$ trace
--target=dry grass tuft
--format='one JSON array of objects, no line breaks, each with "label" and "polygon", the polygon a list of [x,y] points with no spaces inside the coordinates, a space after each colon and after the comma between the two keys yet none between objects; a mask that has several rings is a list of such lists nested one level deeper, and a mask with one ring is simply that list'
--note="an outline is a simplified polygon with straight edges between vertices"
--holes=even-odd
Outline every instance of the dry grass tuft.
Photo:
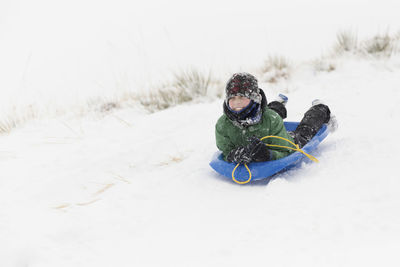
[{"label": "dry grass tuft", "polygon": [[368,38],[363,40],[359,40],[357,34],[351,31],[342,31],[337,34],[337,41],[333,48],[333,51],[327,55],[312,61],[312,65],[315,71],[319,71],[330,72],[336,70],[338,67],[338,63],[344,57],[352,56],[359,60],[362,59],[372,59],[370,58],[381,59],[389,58],[399,52],[400,31],[393,35],[387,33],[383,34],[377,34],[371,38]]},{"label": "dry grass tuft", "polygon": [[261,70],[262,74],[262,80],[265,82],[272,83],[276,83],[290,78],[291,67],[291,63],[290,62],[286,57],[280,56],[269,56],[269,58],[265,61],[264,65]]},{"label": "dry grass tuft", "polygon": [[337,66],[336,62],[334,60],[327,58],[322,57],[312,61],[311,63],[315,71],[320,72],[331,72],[335,70],[336,70]]},{"label": "dry grass tuft", "polygon": [[191,101],[199,97],[206,96],[211,86],[216,84],[217,82],[212,78],[211,73],[205,74],[192,68],[188,70],[177,73],[174,73],[172,82],[162,85],[160,89],[151,92],[141,98],[140,103],[152,112],[165,109],[183,103]]},{"label": "dry grass tuft", "polygon": [[396,51],[398,40],[399,39],[395,36],[391,36],[387,33],[385,34],[380,34],[376,35],[373,37],[364,41],[363,43],[363,47],[362,48],[364,53],[370,55],[377,57],[391,57]]},{"label": "dry grass tuft", "polygon": [[394,53],[398,52],[398,45],[400,33],[390,36],[389,33],[379,34],[367,39],[360,41],[358,39],[357,34],[351,31],[342,31],[337,34],[337,42],[334,48],[334,53],[332,56],[342,55],[344,52],[351,53],[361,56],[370,56],[378,58],[385,57],[391,57]]},{"label": "dry grass tuft", "polygon": [[357,50],[359,45],[358,44],[358,38],[357,34],[351,31],[341,31],[337,33],[337,42],[335,46],[335,51],[339,53],[344,52],[353,52]]},{"label": "dry grass tuft", "polygon": [[20,110],[15,107],[6,114],[1,118],[0,119],[0,134],[8,133],[12,131],[13,129],[21,125],[27,121],[31,120],[37,117],[38,115],[38,111],[32,106],[34,105],[29,105],[26,109],[22,110]]}]

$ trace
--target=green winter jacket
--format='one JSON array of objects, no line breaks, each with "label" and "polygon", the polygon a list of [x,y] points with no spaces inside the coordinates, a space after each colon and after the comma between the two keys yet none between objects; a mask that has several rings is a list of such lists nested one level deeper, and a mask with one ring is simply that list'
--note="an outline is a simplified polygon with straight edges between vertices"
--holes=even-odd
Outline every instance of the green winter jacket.
[{"label": "green winter jacket", "polygon": [[[240,146],[248,144],[248,138],[252,136],[259,138],[270,135],[282,137],[294,142],[287,132],[282,119],[276,112],[265,106],[261,121],[257,124],[242,128],[235,126],[229,118],[225,114],[221,116],[217,122],[215,131],[216,135],[216,144],[219,150],[221,150],[226,161],[227,156],[231,150]],[[294,151],[284,148],[268,147],[272,153],[272,160],[283,158]],[[265,143],[293,147],[288,141],[275,138],[269,138],[262,141]]]}]

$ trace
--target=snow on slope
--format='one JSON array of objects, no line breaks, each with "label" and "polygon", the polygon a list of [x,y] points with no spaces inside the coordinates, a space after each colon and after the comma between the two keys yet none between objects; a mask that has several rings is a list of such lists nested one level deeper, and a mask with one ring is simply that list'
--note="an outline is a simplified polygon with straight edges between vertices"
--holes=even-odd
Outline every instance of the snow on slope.
[{"label": "snow on slope", "polygon": [[[387,61],[350,58],[341,60],[336,71],[316,73],[307,68],[299,68],[287,85],[289,120],[299,120],[314,98],[322,98],[328,103],[340,122],[339,130],[327,138],[313,154],[320,160],[319,164],[305,164],[300,168],[279,175],[269,183],[261,182],[240,186],[214,173],[207,164],[215,151],[214,126],[222,111],[221,100],[186,104],[152,114],[140,109],[120,109],[104,115],[92,114],[83,118],[60,117],[55,119],[33,121],[9,135],[0,137],[0,167],[2,174],[0,181],[0,262],[1,266],[209,266],[399,266],[398,254],[400,233],[400,209],[399,182],[397,171],[400,129],[396,124],[400,119],[399,104],[400,65],[398,56]],[[262,84],[270,100],[280,91],[279,87]]]}]

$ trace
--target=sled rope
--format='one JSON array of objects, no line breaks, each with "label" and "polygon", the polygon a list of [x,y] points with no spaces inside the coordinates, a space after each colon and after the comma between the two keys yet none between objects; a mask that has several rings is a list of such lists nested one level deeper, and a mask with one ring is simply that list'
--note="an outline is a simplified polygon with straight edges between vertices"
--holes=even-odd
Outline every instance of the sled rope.
[{"label": "sled rope", "polygon": [[311,160],[315,162],[320,162],[315,157],[303,151],[298,145],[291,141],[285,138],[277,136],[265,136],[260,139],[261,141],[268,138],[275,138],[284,140],[288,142],[294,146],[294,148],[292,147],[283,146],[270,144],[266,144],[266,146],[275,147],[285,148],[288,149],[300,152],[306,156]]},{"label": "sled rope", "polygon": [[[285,138],[277,136],[265,136],[260,139],[261,141],[265,139],[271,138],[275,138],[284,140],[294,146],[294,147],[283,146],[279,145],[269,144],[264,144],[267,146],[271,147],[275,147],[284,148],[300,152],[306,156],[311,160],[315,162],[320,162],[315,157],[303,151],[298,145],[291,141]],[[248,180],[242,182],[237,180],[234,175],[237,168],[239,167],[240,163],[238,163],[235,167],[232,172],[232,177],[233,181],[239,184],[245,184],[251,181],[252,175],[251,171],[250,170],[247,165],[248,164],[244,164],[245,167],[249,174],[249,176]]]},{"label": "sled rope", "polygon": [[249,182],[250,182],[251,178],[252,178],[252,174],[250,170],[247,165],[248,164],[244,164],[244,165],[247,170],[249,174],[249,177],[247,181],[243,181],[243,182],[236,180],[235,176],[234,175],[235,172],[238,167],[239,167],[240,163],[238,163],[235,167],[232,172],[232,177],[233,181],[237,183],[238,184],[245,184]]}]

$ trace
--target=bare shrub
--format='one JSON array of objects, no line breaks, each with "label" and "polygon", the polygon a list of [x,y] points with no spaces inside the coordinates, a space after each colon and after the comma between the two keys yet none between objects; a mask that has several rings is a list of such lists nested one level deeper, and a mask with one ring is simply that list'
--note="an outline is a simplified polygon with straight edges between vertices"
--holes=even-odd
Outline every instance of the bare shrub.
[{"label": "bare shrub", "polygon": [[100,107],[100,111],[103,112],[109,112],[119,107],[119,104],[115,102],[107,102],[103,104]]},{"label": "bare shrub", "polygon": [[0,118],[0,133],[8,133],[10,132],[15,128],[21,125],[27,121],[36,118],[38,113],[36,109],[31,105],[28,106],[28,107],[22,110],[18,109],[15,107]]},{"label": "bare shrub", "polygon": [[336,70],[337,66],[336,62],[335,62],[331,59],[322,57],[312,61],[311,63],[315,71],[322,72],[331,72],[335,70]]},{"label": "bare shrub", "polygon": [[205,74],[192,68],[188,70],[174,73],[172,82],[162,85],[160,89],[154,91],[149,93],[145,96],[141,97],[140,102],[141,104],[151,111],[155,111],[165,109],[182,103],[191,101],[198,97],[206,96],[212,84],[217,82],[212,78],[211,73]]},{"label": "bare shrub", "polygon": [[379,34],[371,38],[364,41],[363,43],[362,52],[363,52],[369,55],[380,57],[388,57],[392,56],[396,49],[396,36],[392,37],[388,34],[387,33],[382,35]]},{"label": "bare shrub", "polygon": [[335,47],[335,51],[340,53],[341,52],[355,52],[358,48],[358,38],[357,34],[351,31],[341,31],[337,33],[337,39]]},{"label": "bare shrub", "polygon": [[[367,58],[371,57],[378,58],[389,58],[394,54],[399,52],[400,32],[392,36],[387,33],[382,34],[378,34],[370,38],[365,39],[359,41],[356,33],[349,31],[342,31],[337,34],[337,41],[332,52],[327,58],[332,59],[333,61],[344,54],[349,55],[349,53],[357,57],[362,58],[362,57]],[[322,69],[328,70],[332,68],[326,65],[327,62],[324,63],[316,61],[315,66],[316,70]]]},{"label": "bare shrub", "polygon": [[204,74],[197,70],[192,68],[187,71],[182,71],[178,73],[174,73],[174,81],[172,86],[176,88],[180,91],[184,93],[181,97],[184,97],[183,102],[189,101],[193,99],[193,97],[198,96],[202,96],[206,95],[209,85],[211,81],[211,73]]},{"label": "bare shrub", "polygon": [[262,78],[263,82],[276,83],[282,80],[286,80],[290,78],[291,65],[289,60],[286,58],[282,56],[269,56],[269,58],[265,61],[264,65],[261,70],[262,74]]}]

